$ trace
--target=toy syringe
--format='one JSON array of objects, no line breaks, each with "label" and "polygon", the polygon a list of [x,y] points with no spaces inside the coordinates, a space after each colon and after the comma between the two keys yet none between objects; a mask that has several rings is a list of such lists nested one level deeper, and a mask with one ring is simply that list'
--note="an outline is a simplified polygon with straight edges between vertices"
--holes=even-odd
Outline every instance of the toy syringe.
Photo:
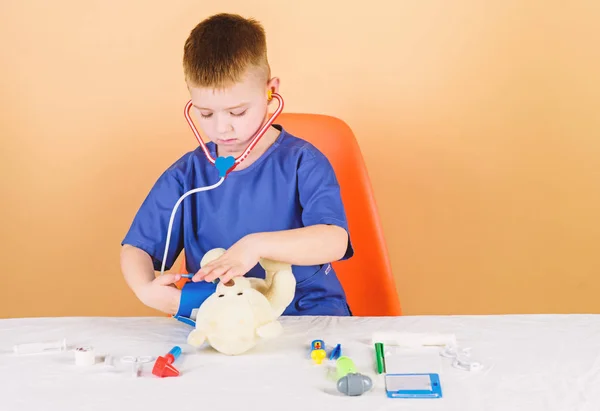
[{"label": "toy syringe", "polygon": [[13,349],[15,353],[20,355],[31,354],[36,354],[54,352],[59,352],[66,351],[67,347],[66,343],[66,339],[63,338],[62,340],[46,341],[43,342],[29,343],[14,345]]}]

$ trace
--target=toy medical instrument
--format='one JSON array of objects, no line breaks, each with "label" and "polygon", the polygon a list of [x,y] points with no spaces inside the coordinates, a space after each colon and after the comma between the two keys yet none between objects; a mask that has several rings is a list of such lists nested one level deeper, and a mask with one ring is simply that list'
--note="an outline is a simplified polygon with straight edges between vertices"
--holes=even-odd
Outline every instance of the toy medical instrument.
[{"label": "toy medical instrument", "polygon": [[373,334],[372,339],[372,344],[379,343],[391,346],[407,347],[444,346],[456,346],[456,338],[454,334],[439,334],[419,333],[397,332],[378,332]]},{"label": "toy medical instrument", "polygon": [[392,398],[442,398],[442,392],[439,374],[435,373],[428,373],[416,374],[387,374],[385,377],[385,389],[387,397]]},{"label": "toy medical instrument", "polygon": [[[268,98],[270,101],[273,97],[278,100],[279,104],[278,108],[270,118],[257,133],[243,153],[236,158],[230,157],[226,158],[220,157],[216,159],[212,157],[206,145],[202,139],[191,118],[189,113],[193,105],[191,100],[186,104],[184,113],[187,121],[204,153],[210,162],[216,165],[223,177],[231,171],[247,157],[252,149],[254,148],[262,136],[264,135],[275,119],[281,112],[284,105],[283,100],[280,95],[269,91]],[[228,167],[222,169],[219,167],[223,166]]]},{"label": "toy medical instrument", "polygon": [[104,358],[103,363],[105,367],[115,367],[114,358],[110,355],[105,355]]},{"label": "toy medical instrument", "polygon": [[337,344],[331,352],[330,355],[329,359],[332,360],[336,360],[340,358],[341,354],[341,344]]},{"label": "toy medical instrument", "polygon": [[323,340],[317,339],[319,340],[313,340],[311,343],[311,349],[314,350],[325,349],[325,344]]},{"label": "toy medical instrument", "polygon": [[336,368],[338,380],[337,383],[337,390],[342,393],[349,396],[359,396],[368,391],[374,386],[371,378],[367,376],[357,372],[356,368],[352,360],[345,356],[341,356],[336,362]]},{"label": "toy medical instrument", "polygon": [[336,372],[337,380],[345,376],[350,373],[356,373],[357,371],[354,363],[348,356],[342,356],[336,360]]},{"label": "toy medical instrument", "polygon": [[[193,104],[191,100],[186,104],[184,112],[185,117],[196,138],[208,160],[218,168],[220,180],[216,183],[210,186],[193,189],[183,194],[178,200],[173,208],[168,227],[165,247],[160,274],[164,274],[169,247],[172,228],[174,217],[179,206],[186,197],[192,194],[213,189],[221,185],[229,172],[230,172],[245,159],[256,145],[260,139],[266,132],[283,109],[284,105],[282,97],[275,93],[269,91],[268,98],[270,101],[273,97],[278,100],[279,104],[278,108],[264,125],[260,129],[253,138],[243,153],[236,158],[230,157],[219,157],[216,159],[212,157],[205,143],[201,137],[190,116],[190,111]],[[191,278],[189,274],[185,278]]]},{"label": "toy medical instrument", "polygon": [[316,364],[321,364],[324,359],[325,359],[326,355],[326,354],[325,350],[321,349],[311,350],[311,357],[315,363]]},{"label": "toy medical instrument", "polygon": [[173,208],[170,218],[167,234],[165,247],[160,274],[163,275],[165,270],[165,268],[169,247],[171,234],[172,230],[173,222],[176,212],[180,204],[186,197],[190,195],[198,192],[207,191],[215,188],[219,186],[223,182],[225,177],[221,177],[221,179],[216,183],[210,186],[201,187],[189,191],[180,197]]},{"label": "toy medical instrument", "polygon": [[459,356],[454,359],[452,365],[454,368],[461,369],[467,371],[478,371],[482,369],[483,365],[479,362],[471,360],[468,358]]},{"label": "toy medical instrument", "polygon": [[181,352],[181,348],[178,346],[174,346],[164,357],[160,356],[158,357],[153,367],[152,374],[161,378],[166,377],[178,376],[180,374],[178,370],[172,365],[176,359],[180,356]]},{"label": "toy medical instrument", "polygon": [[121,362],[127,363],[131,363],[131,372],[133,377],[139,377],[141,369],[142,364],[151,362],[153,357],[145,356],[138,357],[130,356],[126,356],[121,358]]},{"label": "toy medical instrument", "polygon": [[351,396],[359,396],[370,390],[373,386],[372,379],[365,375],[358,373],[352,373],[345,376],[339,379],[337,383],[337,387],[338,391],[346,395]]},{"label": "toy medical instrument", "polygon": [[470,348],[466,348],[459,350],[453,346],[446,346],[439,352],[442,357],[453,359],[452,365],[454,368],[461,369],[467,371],[477,371],[482,370],[483,366],[480,362],[472,360],[470,357]]},{"label": "toy medical instrument", "polygon": [[48,353],[61,352],[67,350],[66,339],[61,339],[63,340],[58,340],[41,342],[31,343],[27,343],[15,345],[13,347],[14,352],[19,355],[33,354]]},{"label": "toy medical instrument", "polygon": [[385,361],[384,347],[383,343],[379,342],[374,343],[375,350],[375,354],[377,366],[377,374],[381,374],[386,372]]},{"label": "toy medical instrument", "polygon": [[313,340],[311,344],[311,353],[310,355],[313,360],[315,364],[321,364],[322,362],[326,357],[325,345],[323,340]]},{"label": "toy medical instrument", "polygon": [[75,360],[75,364],[79,366],[90,366],[95,364],[96,360],[95,353],[93,347],[89,346],[76,347],[74,353]]}]

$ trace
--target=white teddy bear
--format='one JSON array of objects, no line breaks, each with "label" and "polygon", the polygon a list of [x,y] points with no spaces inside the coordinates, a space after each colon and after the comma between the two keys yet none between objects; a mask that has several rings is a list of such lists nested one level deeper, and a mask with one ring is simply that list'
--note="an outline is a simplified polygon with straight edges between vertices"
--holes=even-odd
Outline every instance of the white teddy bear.
[{"label": "white teddy bear", "polygon": [[[198,310],[196,316],[196,328],[188,335],[188,344],[198,347],[203,344],[205,340],[215,349],[223,354],[232,355],[242,354],[255,346],[260,338],[274,338],[281,334],[282,328],[278,319],[294,298],[296,283],[290,264],[286,264],[265,259],[261,259],[260,264],[266,272],[266,279],[241,277],[237,277],[224,284],[220,282],[217,286],[215,292],[205,300]],[[225,251],[222,247],[208,251],[200,263],[201,267],[221,256]]]}]

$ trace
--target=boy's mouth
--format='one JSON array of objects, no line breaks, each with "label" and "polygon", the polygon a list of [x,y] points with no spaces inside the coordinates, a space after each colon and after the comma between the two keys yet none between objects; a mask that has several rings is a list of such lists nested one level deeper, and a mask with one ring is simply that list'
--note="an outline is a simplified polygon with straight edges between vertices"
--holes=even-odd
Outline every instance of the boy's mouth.
[{"label": "boy's mouth", "polygon": [[233,144],[237,142],[237,139],[233,138],[229,139],[219,139],[220,144]]}]

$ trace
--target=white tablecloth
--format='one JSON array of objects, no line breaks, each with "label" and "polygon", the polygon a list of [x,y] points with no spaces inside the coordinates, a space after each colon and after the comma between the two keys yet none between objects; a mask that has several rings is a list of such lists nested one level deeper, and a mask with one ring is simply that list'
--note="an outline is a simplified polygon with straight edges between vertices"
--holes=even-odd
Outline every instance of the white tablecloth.
[{"label": "white tablecloth", "polygon": [[[191,327],[170,318],[61,318],[0,320],[0,410],[12,411],[25,410],[232,410],[236,408],[255,410],[387,410],[527,410],[600,411],[600,316],[587,315],[533,316],[483,316],[372,318],[283,317],[284,335],[259,346],[242,356],[228,357],[205,347],[194,349],[185,343]],[[443,399],[391,399],[386,397],[382,377],[376,374],[371,334],[381,329],[425,333],[454,333],[461,346],[472,348],[472,357],[483,362],[484,368],[481,372],[468,372],[453,368],[450,361],[442,360],[441,377]],[[151,364],[147,364],[139,378],[131,377],[128,367],[118,364],[113,370],[99,363],[90,367],[75,366],[73,352],[19,357],[11,351],[14,344],[64,338],[68,344],[93,346],[98,355],[109,354],[116,358],[128,355],[164,355],[176,344],[184,351],[175,364],[182,374],[178,377],[160,379],[151,375]],[[308,355],[312,339],[323,339],[328,347],[341,343],[343,354],[353,358],[359,371],[373,378],[374,389],[360,397],[346,397],[336,392],[334,380],[327,377],[327,365],[314,365]]]}]

